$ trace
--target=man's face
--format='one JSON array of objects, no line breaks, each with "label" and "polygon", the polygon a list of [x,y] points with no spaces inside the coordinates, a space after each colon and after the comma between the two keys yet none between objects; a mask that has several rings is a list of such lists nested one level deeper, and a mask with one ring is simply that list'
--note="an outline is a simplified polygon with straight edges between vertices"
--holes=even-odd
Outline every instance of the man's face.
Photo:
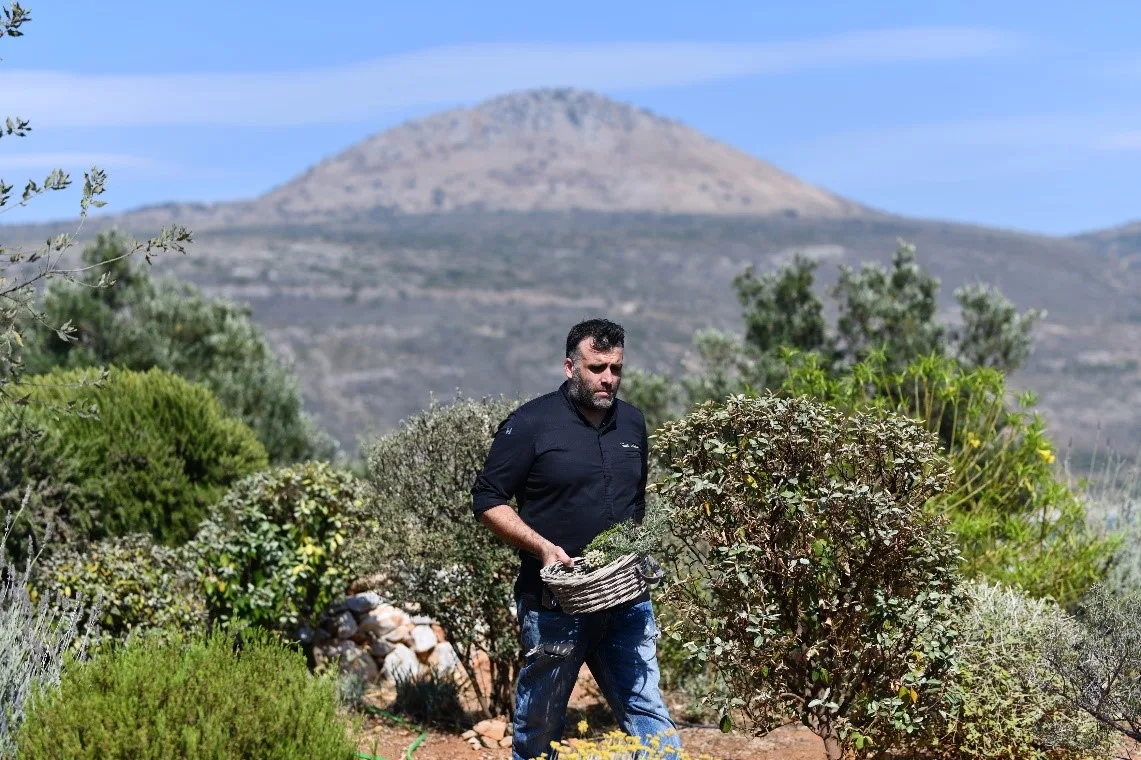
[{"label": "man's face", "polygon": [[575,363],[569,358],[565,359],[564,367],[569,383],[568,388],[571,396],[577,403],[586,408],[602,411],[609,409],[613,405],[620,385],[624,350],[620,347],[605,351],[597,351],[593,348],[590,338],[586,338],[579,344],[579,358]]}]

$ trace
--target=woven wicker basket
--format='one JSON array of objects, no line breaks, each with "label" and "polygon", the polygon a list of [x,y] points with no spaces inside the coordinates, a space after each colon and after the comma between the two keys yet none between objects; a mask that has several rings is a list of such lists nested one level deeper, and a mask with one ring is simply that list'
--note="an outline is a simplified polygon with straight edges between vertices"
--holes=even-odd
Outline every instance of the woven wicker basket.
[{"label": "woven wicker basket", "polygon": [[559,563],[542,568],[540,574],[542,581],[547,585],[563,611],[570,614],[586,614],[612,608],[637,598],[662,579],[663,573],[653,558],[632,553],[622,556],[599,568],[592,568],[581,557],[574,558],[575,568],[568,568]]}]

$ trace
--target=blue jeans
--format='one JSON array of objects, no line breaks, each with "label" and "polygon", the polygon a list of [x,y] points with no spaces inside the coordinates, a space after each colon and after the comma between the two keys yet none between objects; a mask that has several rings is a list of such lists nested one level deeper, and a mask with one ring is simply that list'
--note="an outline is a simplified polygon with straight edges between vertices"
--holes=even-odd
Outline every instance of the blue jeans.
[{"label": "blue jeans", "polygon": [[517,601],[521,643],[525,661],[517,681],[512,760],[532,760],[543,754],[554,756],[550,743],[562,740],[569,698],[583,663],[587,664],[622,729],[649,747],[651,737],[659,737],[659,748],[670,746],[680,749],[680,741],[660,693],[657,654],[658,630],[650,601],[585,615],[570,615],[559,610],[532,609]]}]

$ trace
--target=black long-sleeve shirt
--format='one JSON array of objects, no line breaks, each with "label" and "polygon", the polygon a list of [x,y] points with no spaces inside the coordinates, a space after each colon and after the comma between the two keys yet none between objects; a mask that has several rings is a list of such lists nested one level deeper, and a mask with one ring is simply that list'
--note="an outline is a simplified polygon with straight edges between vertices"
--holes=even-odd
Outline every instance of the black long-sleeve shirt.
[{"label": "black long-sleeve shirt", "polygon": [[[641,522],[645,512],[645,494],[648,469],[648,443],[644,415],[635,407],[617,398],[597,429],[582,415],[569,396],[567,382],[557,390],[527,402],[513,411],[498,427],[482,472],[478,475],[471,491],[473,514],[478,515],[515,497],[521,519],[542,536],[575,557],[603,530],[632,518]],[[538,607],[541,596],[540,559],[520,551],[521,563],[515,590],[529,606]]]}]

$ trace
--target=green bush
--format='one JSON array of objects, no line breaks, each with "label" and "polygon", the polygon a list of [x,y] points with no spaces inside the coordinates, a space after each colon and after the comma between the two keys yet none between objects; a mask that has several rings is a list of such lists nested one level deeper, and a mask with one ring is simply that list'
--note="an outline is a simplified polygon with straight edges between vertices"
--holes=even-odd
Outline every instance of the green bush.
[{"label": "green bush", "polygon": [[[1141,588],[1120,594],[1099,583],[1082,599],[1073,619],[1054,622],[1042,638],[1043,658],[1038,674],[1040,685],[1071,709],[1082,711],[1087,720],[1116,732],[1115,739],[1141,744]],[[1060,731],[1054,726],[1044,734],[1049,741],[1058,738],[1080,746],[1089,745],[1088,732],[1076,731],[1073,725],[1064,725]]]},{"label": "green bush", "polygon": [[954,486],[931,500],[931,508],[947,516],[963,552],[963,574],[1012,585],[1035,597],[1051,597],[1064,604],[1075,600],[1105,573],[1119,540],[1100,536],[1089,524],[1085,507],[1055,465],[1055,447],[1047,435],[1042,417],[1030,411],[1035,397],[1026,393],[1013,400],[1000,370],[984,368],[967,369],[953,360],[935,356],[913,362],[900,372],[887,372],[881,354],[854,366],[845,374],[836,378],[825,372],[813,355],[788,354],[789,374],[781,390],[790,395],[810,395],[846,410],[905,415],[938,436],[954,471]]},{"label": "green bush", "polygon": [[[5,439],[10,446],[0,457],[31,462],[28,481],[67,485],[38,492],[38,518],[66,526],[69,540],[78,541],[146,531],[163,544],[178,545],[193,535],[205,513],[237,479],[266,466],[266,452],[251,431],[239,421],[226,416],[208,390],[163,370],[140,372],[112,369],[98,387],[90,382],[92,371],[57,371],[31,379],[14,394],[22,405],[19,423],[43,433],[38,442],[15,434]],[[97,411],[97,418],[83,412],[89,409]],[[73,412],[57,413],[70,406]]]},{"label": "green bush", "polygon": [[439,621],[469,676],[478,652],[486,655],[490,663],[490,693],[484,693],[477,678],[470,678],[485,713],[493,716],[512,713],[514,683],[519,662],[517,622],[513,614],[513,591],[518,565],[518,554],[471,518],[471,487],[482,468],[496,428],[518,404],[503,399],[479,401],[459,399],[450,405],[436,405],[404,421],[400,429],[381,438],[366,449],[371,494],[351,546],[354,567],[361,576],[383,570],[390,581],[387,591],[394,601],[418,605],[420,613]]},{"label": "green bush", "polygon": [[194,576],[191,572],[183,548],[171,548],[156,544],[147,533],[109,538],[87,546],[65,546],[45,558],[36,568],[32,582],[36,592],[57,600],[84,601],[85,607],[98,597],[103,601],[98,619],[100,637],[122,640],[134,632],[156,629],[191,630],[205,623],[205,605]]},{"label": "green bush", "polygon": [[[83,251],[84,264],[107,270],[116,283],[108,287],[94,288],[89,282],[55,281],[46,289],[42,307],[47,321],[33,320],[22,326],[26,335],[25,359],[29,372],[42,373],[57,368],[82,368],[115,366],[132,370],[165,369],[209,388],[227,413],[242,420],[256,433],[274,464],[331,458],[337,449],[332,439],[320,430],[305,412],[301,393],[289,367],[274,354],[247,306],[207,295],[197,286],[172,279],[154,279],[147,270],[122,257],[126,250],[127,238],[113,230],[101,234]],[[68,320],[77,328],[72,341],[63,341],[49,326]]]},{"label": "green bush", "polygon": [[[1024,758],[1031,760],[1074,758],[1105,758],[1111,755],[1106,733],[1090,717],[1055,694],[1048,686],[1035,677],[1045,647],[1056,627],[1067,625],[1065,613],[1052,602],[1029,598],[1011,589],[982,582],[967,583],[969,602],[957,610],[953,624],[958,636],[956,643],[958,668],[942,709],[907,746],[917,754],[953,758]],[[1046,739],[1046,734],[1068,737],[1064,743]]]},{"label": "green bush", "polygon": [[793,716],[822,737],[831,759],[850,748],[866,751],[889,742],[893,734],[917,731],[939,700],[953,662],[951,611],[962,601],[955,569],[960,556],[941,519],[924,511],[924,503],[950,486],[951,475],[934,436],[904,417],[842,413],[810,398],[783,399],[770,394],[763,397],[730,396],[723,404],[709,402],[659,430],[657,455],[669,470],[653,487],[666,505],[673,534],[683,538],[681,557],[666,557],[673,570],[664,595],[677,608],[676,622],[669,635],[678,637],[697,661],[710,664],[729,690],[708,699],[726,717],[739,712],[760,732]]},{"label": "green bush", "polygon": [[58,690],[32,699],[26,721],[16,740],[20,760],[97,757],[107,760],[171,760],[175,758],[272,758],[276,760],[349,760],[357,754],[347,721],[338,714],[336,683],[332,677],[312,677],[303,656],[276,642],[268,632],[252,629],[241,633],[217,631],[209,635],[142,637],[66,671]]},{"label": "green bush", "polygon": [[193,560],[211,621],[243,620],[296,637],[300,626],[309,623],[344,592],[350,580],[342,554],[349,527],[349,516],[362,507],[364,497],[363,482],[325,462],[311,462],[253,475],[237,484],[214,508],[187,549]]}]

